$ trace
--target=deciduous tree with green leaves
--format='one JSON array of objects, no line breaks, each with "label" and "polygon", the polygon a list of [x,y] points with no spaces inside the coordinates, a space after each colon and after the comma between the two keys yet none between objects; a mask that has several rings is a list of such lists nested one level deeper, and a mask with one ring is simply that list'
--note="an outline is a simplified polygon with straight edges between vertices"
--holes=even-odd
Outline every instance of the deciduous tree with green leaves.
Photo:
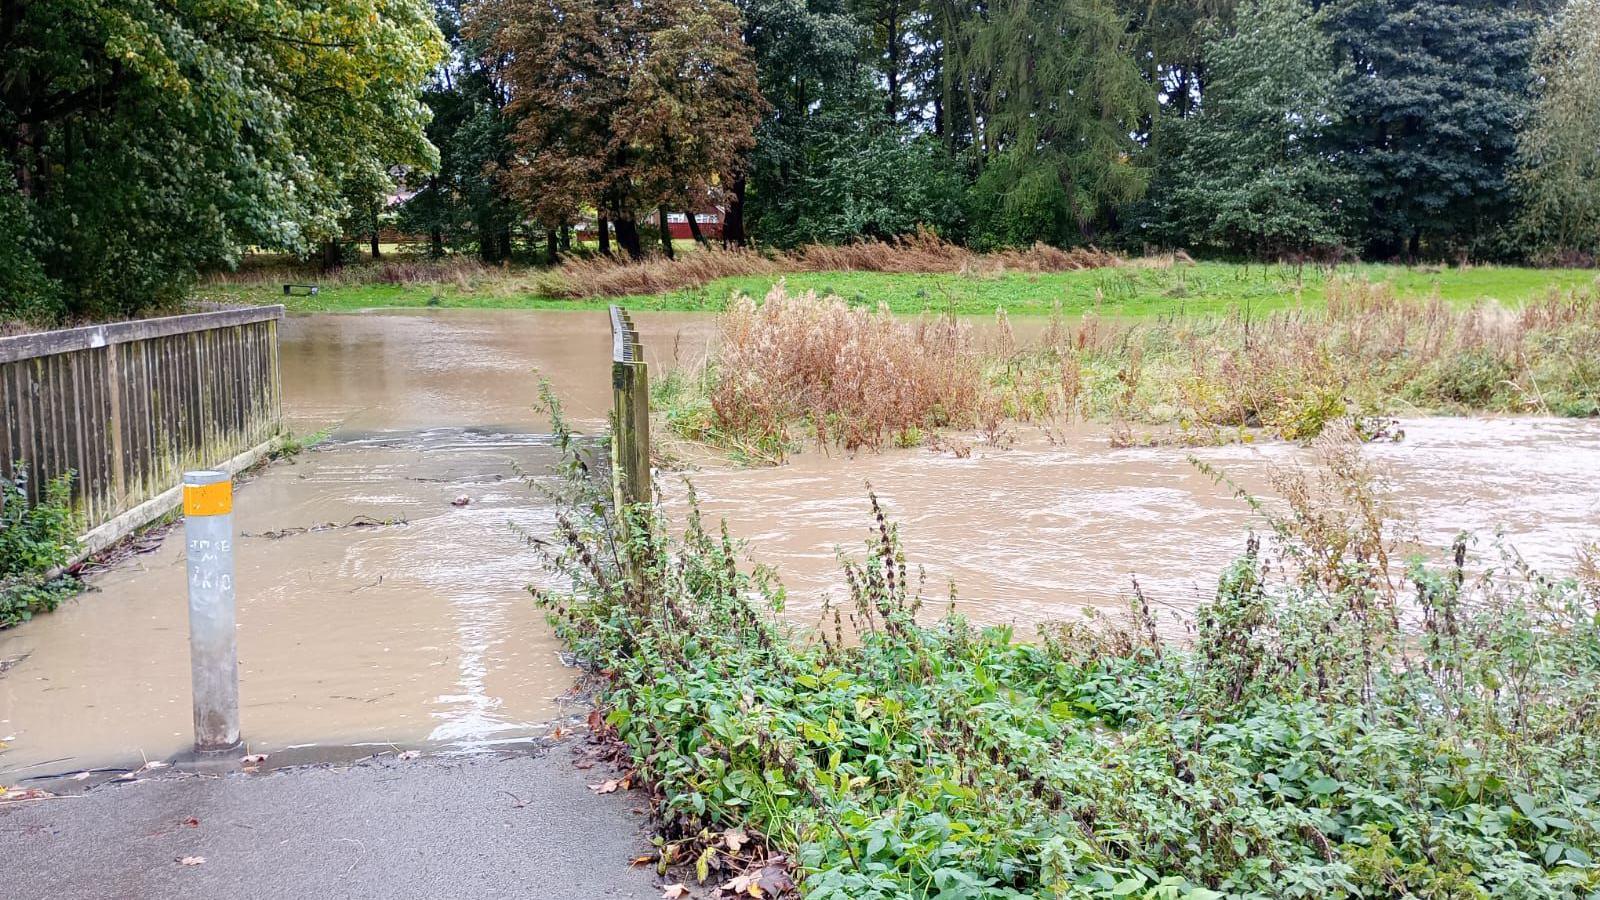
[{"label": "deciduous tree with green leaves", "polygon": [[17,211],[1,227],[27,254],[20,268],[39,303],[8,296],[0,299],[9,312],[26,302],[35,315],[116,315],[177,298],[199,267],[230,265],[249,246],[304,252],[338,232],[350,185],[384,176],[391,166],[431,166],[435,153],[422,134],[427,115],[416,92],[443,50],[425,0],[333,0],[313,5],[283,0],[173,0],[157,4],[106,0],[0,0],[0,151],[7,173],[0,181],[1,204]]}]

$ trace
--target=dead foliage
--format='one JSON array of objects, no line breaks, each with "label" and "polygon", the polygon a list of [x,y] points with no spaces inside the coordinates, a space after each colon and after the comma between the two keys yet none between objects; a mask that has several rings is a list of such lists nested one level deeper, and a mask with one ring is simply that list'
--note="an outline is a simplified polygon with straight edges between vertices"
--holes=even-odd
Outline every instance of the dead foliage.
[{"label": "dead foliage", "polygon": [[1115,255],[1092,247],[1063,249],[1037,244],[1029,248],[978,253],[946,241],[929,230],[887,241],[864,241],[838,245],[809,245],[790,252],[761,252],[739,249],[707,249],[679,255],[675,260],[653,257],[638,263],[603,257],[570,260],[536,281],[536,293],[554,297],[624,296],[661,293],[701,286],[724,277],[810,272],[862,272],[997,275],[1009,272],[1035,273],[1073,271],[1121,265],[1123,261]]},{"label": "dead foliage", "polygon": [[721,431],[735,435],[779,435],[784,446],[794,444],[793,426],[809,425],[820,445],[836,444],[847,450],[881,447],[889,442],[919,442],[921,431],[949,426],[970,427],[979,424],[985,400],[981,359],[968,324],[947,316],[897,319],[884,307],[873,310],[850,306],[837,298],[820,299],[812,292],[792,296],[780,281],[759,305],[746,295],[736,298],[721,319],[717,378],[710,391],[710,407]]}]

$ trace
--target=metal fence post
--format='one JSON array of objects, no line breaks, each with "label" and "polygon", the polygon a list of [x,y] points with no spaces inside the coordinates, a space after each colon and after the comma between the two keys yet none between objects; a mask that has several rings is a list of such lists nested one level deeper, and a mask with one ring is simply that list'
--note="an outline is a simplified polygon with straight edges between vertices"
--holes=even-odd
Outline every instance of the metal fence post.
[{"label": "metal fence post", "polygon": [[228,474],[218,471],[193,471],[183,474],[184,529],[187,549],[188,598],[195,749],[202,752],[228,750],[240,744],[233,547],[232,484]]}]

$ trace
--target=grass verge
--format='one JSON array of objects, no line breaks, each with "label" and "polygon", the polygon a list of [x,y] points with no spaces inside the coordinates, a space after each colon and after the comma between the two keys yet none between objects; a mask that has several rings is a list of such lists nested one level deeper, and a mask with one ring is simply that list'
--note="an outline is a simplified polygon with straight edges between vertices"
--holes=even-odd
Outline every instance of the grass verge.
[{"label": "grass verge", "polygon": [[[1246,311],[1255,314],[1291,307],[1319,305],[1331,280],[1352,279],[1384,284],[1399,297],[1437,297],[1457,305],[1487,299],[1514,306],[1548,293],[1595,283],[1594,271],[1479,266],[1462,268],[1350,265],[1328,268],[1187,261],[1171,257],[1112,264],[1113,260],[1050,255],[1045,248],[995,258],[945,247],[897,252],[868,244],[865,248],[820,248],[775,261],[756,254],[698,251],[682,254],[676,264],[658,260],[637,267],[579,259],[560,269],[486,267],[470,259],[451,257],[436,262],[410,256],[350,265],[328,276],[286,263],[258,263],[237,273],[215,276],[196,290],[197,298],[214,302],[283,303],[294,312],[344,312],[375,308],[595,309],[619,300],[635,310],[722,311],[737,295],[763,296],[781,279],[795,292],[814,291],[873,308],[884,304],[897,313],[947,312],[988,316],[1003,308],[1011,315],[1086,314],[1133,317],[1180,316]],[[320,288],[317,295],[284,297],[283,282],[316,282]]]},{"label": "grass verge", "polygon": [[762,571],[743,568],[735,543],[691,514],[683,538],[650,510],[629,510],[628,542],[573,460],[558,568],[572,589],[539,595],[560,635],[601,679],[601,717],[652,798],[662,870],[681,864],[723,896],[772,896],[790,889],[771,872],[786,865],[806,898],[1016,898],[1425,897],[1592,897],[1600,884],[1600,716],[1591,700],[1600,682],[1600,584],[1535,574],[1511,560],[1469,575],[1465,538],[1444,563],[1400,562],[1348,428],[1318,444],[1329,475],[1284,485],[1291,512],[1274,521],[1271,548],[1252,540],[1195,617],[1189,645],[1162,644],[1137,602],[1127,627],[1052,626],[1033,643],[926,609],[893,527],[876,507],[865,559],[843,562],[852,601],[806,635],[780,623],[783,594]]}]

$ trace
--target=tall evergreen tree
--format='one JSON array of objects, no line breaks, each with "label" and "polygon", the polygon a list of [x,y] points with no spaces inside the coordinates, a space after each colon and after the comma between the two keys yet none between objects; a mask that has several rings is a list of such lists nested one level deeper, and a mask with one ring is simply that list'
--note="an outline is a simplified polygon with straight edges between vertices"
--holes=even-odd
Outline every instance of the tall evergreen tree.
[{"label": "tall evergreen tree", "polygon": [[1600,258],[1600,0],[1570,0],[1541,35],[1535,68],[1537,77],[1533,112],[1518,139],[1519,164],[1517,184],[1522,205],[1522,225],[1538,249],[1545,252],[1574,252]]},{"label": "tall evergreen tree", "polygon": [[1471,251],[1511,219],[1513,211],[1508,179],[1514,158],[1516,126],[1526,111],[1535,18],[1512,0],[1334,0],[1329,9],[1328,28],[1343,61],[1340,101],[1347,114],[1335,141],[1344,163],[1361,183],[1360,215],[1366,219],[1366,251],[1376,257],[1434,255]]},{"label": "tall evergreen tree", "polygon": [[1210,78],[1199,116],[1188,120],[1182,153],[1174,162],[1173,210],[1193,239],[1263,258],[1326,252],[1342,243],[1352,179],[1337,168],[1324,147],[1324,133],[1339,121],[1332,47],[1306,0],[1247,0],[1238,10],[1237,27],[1214,42],[1208,52]]},{"label": "tall evergreen tree", "polygon": [[975,188],[974,224],[981,242],[1023,243],[1035,240],[1062,241],[1091,236],[1098,220],[1108,211],[1143,194],[1148,174],[1133,162],[1138,148],[1131,135],[1154,109],[1154,92],[1133,61],[1126,20],[1107,0],[997,0],[964,24],[969,40],[962,79],[982,94],[976,117],[976,149],[986,169]]}]

